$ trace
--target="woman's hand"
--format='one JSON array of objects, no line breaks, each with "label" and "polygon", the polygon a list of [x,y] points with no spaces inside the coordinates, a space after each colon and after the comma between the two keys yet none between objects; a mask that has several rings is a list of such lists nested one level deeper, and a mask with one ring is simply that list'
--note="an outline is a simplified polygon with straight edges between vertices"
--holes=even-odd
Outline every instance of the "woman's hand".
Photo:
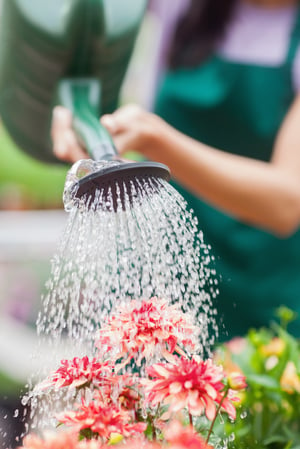
[{"label": "woman's hand", "polygon": [[72,114],[68,109],[61,106],[56,106],[53,111],[51,129],[51,134],[53,145],[53,152],[56,157],[64,161],[73,163],[80,159],[88,158],[88,155],[85,150],[81,146],[78,141],[75,133],[72,128]]},{"label": "woman's hand", "polygon": [[134,104],[131,104],[121,107],[112,114],[102,116],[100,122],[107,129],[112,137],[118,151],[121,155],[129,151],[136,151],[150,158],[154,156],[153,153],[154,144],[157,134],[162,131],[162,128],[166,125],[164,121],[157,116],[149,112]]},{"label": "woman's hand", "polygon": [[[138,106],[131,104],[120,108],[112,114],[104,115],[101,119],[101,123],[109,132],[120,155],[124,154],[128,151],[136,151],[150,157],[151,150],[155,136],[158,131],[164,123],[160,118],[144,110]],[[53,142],[53,151],[56,157],[62,160],[75,163],[78,159],[89,158],[84,148],[80,145],[72,128],[72,115],[69,110],[61,106],[56,106],[53,111],[51,134]]]}]

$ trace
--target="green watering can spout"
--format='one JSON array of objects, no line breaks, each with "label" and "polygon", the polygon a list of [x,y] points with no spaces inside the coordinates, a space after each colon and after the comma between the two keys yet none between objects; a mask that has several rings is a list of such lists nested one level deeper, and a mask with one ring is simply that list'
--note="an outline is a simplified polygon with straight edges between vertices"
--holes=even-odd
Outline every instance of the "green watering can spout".
[{"label": "green watering can spout", "polygon": [[117,107],[120,89],[123,81],[146,5],[146,0],[3,0],[0,28],[0,112],[2,121],[12,138],[21,149],[30,155],[44,162],[58,162],[53,154],[50,132],[53,105],[60,103],[73,111],[75,131],[94,159],[111,158],[117,154],[110,137],[99,123],[99,115],[111,112]]}]

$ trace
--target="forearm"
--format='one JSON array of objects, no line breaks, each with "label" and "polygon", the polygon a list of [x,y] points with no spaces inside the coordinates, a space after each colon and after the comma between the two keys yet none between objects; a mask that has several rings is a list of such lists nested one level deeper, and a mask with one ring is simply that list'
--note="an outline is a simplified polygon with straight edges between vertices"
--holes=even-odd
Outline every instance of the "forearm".
[{"label": "forearm", "polygon": [[274,164],[255,160],[234,155],[206,146],[190,138],[175,130],[162,121],[160,131],[155,133],[152,140],[148,139],[148,147],[145,151],[148,157],[166,164],[170,167],[172,174],[179,182],[204,200],[250,224],[252,224],[280,235],[286,235],[292,232],[297,228],[300,221],[300,181],[296,176]]}]

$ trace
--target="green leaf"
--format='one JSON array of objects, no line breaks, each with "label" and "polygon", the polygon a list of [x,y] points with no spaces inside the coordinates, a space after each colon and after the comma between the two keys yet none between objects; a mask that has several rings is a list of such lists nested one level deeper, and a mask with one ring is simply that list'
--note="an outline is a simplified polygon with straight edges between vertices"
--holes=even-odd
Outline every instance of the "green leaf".
[{"label": "green leaf", "polygon": [[259,374],[249,374],[246,379],[248,383],[253,385],[254,386],[258,386],[278,390],[276,389],[280,389],[280,385],[278,381],[275,379],[267,375]]},{"label": "green leaf", "polygon": [[273,435],[276,430],[276,429],[280,424],[282,420],[282,418],[281,413],[279,416],[275,416],[271,423],[270,427],[269,425],[268,433],[271,435]]},{"label": "green leaf", "polygon": [[290,443],[286,436],[280,435],[273,435],[273,436],[265,438],[263,441],[263,444],[267,446],[275,443]]}]

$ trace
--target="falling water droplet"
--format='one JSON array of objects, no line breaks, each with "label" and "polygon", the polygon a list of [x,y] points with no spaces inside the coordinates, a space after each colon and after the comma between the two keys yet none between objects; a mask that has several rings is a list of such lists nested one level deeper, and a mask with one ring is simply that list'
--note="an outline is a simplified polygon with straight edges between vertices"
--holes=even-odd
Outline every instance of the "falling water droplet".
[{"label": "falling water droplet", "polygon": [[[217,285],[210,248],[205,242],[196,220],[180,194],[169,184],[162,180],[149,178],[130,184],[116,184],[117,197],[114,203],[113,192],[109,188],[104,202],[101,190],[97,190],[93,199],[87,197],[78,204],[68,203],[68,220],[57,251],[52,260],[50,277],[42,302],[42,308],[38,316],[37,325],[41,352],[48,354],[49,364],[45,363],[40,373],[35,373],[35,379],[31,380],[29,390],[36,382],[36,378],[42,379],[64,358],[94,354],[94,340],[95,332],[108,315],[119,305],[137,298],[149,298],[155,296],[168,299],[171,303],[178,304],[184,312],[188,312],[199,328],[201,337],[197,351],[201,355],[210,351],[217,333],[216,312],[211,299],[216,295]],[[49,424],[49,417],[73,401],[74,397],[67,397],[56,391],[52,396],[30,392],[22,398],[22,405],[30,404],[30,420],[32,428]]]},{"label": "falling water droplet", "polygon": [[240,414],[240,418],[243,419],[245,419],[247,416],[247,411],[246,410],[244,411]]}]

